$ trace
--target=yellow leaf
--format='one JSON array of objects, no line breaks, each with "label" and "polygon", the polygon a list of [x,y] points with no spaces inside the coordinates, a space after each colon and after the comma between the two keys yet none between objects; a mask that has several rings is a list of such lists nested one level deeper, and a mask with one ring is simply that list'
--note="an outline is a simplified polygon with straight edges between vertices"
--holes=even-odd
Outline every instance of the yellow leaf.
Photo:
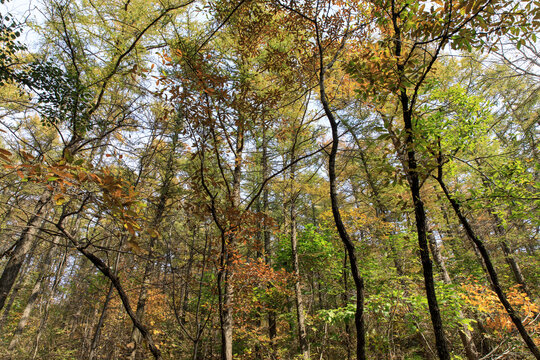
[{"label": "yellow leaf", "polygon": [[54,197],[55,204],[59,206],[62,205],[67,202],[67,200],[64,196],[63,194],[56,194]]},{"label": "yellow leaf", "polygon": [[140,255],[144,253],[144,251],[134,239],[134,238],[129,239],[126,244],[129,249],[134,253],[138,255]]}]

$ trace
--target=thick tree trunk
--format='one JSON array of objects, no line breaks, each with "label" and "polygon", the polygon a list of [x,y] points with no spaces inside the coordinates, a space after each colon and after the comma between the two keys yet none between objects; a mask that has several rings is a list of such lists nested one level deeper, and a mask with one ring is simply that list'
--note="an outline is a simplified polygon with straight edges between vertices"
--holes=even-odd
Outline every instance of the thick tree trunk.
[{"label": "thick tree trunk", "polygon": [[9,259],[0,278],[0,310],[4,307],[7,297],[15,282],[25,258],[31,247],[34,236],[37,232],[37,226],[41,219],[41,217],[50,199],[50,195],[47,191],[40,199],[36,205],[34,212],[31,216],[17,241]]},{"label": "thick tree trunk", "polygon": [[[14,302],[17,297],[18,293],[23,286],[25,281],[25,277],[29,270],[28,262],[23,260],[23,265],[20,271],[20,274],[16,281],[15,285],[9,296],[9,299],[5,305],[2,315],[0,319],[0,334],[9,317],[10,312]],[[27,257],[32,258],[34,252],[37,245],[35,241],[34,243],[27,256]]]}]

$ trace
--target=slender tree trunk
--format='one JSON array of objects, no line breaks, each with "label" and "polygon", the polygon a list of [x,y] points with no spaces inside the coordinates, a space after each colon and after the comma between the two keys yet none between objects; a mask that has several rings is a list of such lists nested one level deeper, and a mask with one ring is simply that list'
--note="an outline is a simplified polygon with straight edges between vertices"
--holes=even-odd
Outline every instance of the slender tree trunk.
[{"label": "slender tree trunk", "polygon": [[452,206],[456,215],[460,221],[470,239],[474,242],[481,255],[487,270],[493,289],[513,322],[525,343],[535,358],[540,360],[540,351],[526,330],[520,318],[508,300],[499,282],[497,273],[482,240],[478,237],[472,228],[461,210],[461,206],[458,201],[451,196],[443,180],[442,171],[443,162],[442,155],[439,153],[438,163],[439,163],[437,179],[446,197]]},{"label": "slender tree trunk", "polygon": [[356,290],[356,302],[355,323],[357,334],[357,360],[366,360],[365,345],[365,331],[364,308],[364,280],[359,272],[357,260],[355,252],[355,247],[348,234],[341,217],[337,195],[336,162],[336,157],[339,145],[338,125],[333,113],[330,108],[325,90],[324,82],[326,69],[323,63],[323,53],[322,46],[318,40],[320,54],[319,59],[320,63],[319,86],[321,100],[325,114],[329,121],[331,126],[332,138],[332,145],[329,157],[329,168],[330,194],[333,217],[339,236],[347,250],[352,275]]},{"label": "slender tree trunk", "polygon": [[88,356],[88,360],[92,360],[96,357],[96,353],[100,339],[101,335],[101,331],[104,325],[105,319],[107,314],[108,306],[113,294],[114,288],[113,284],[111,282],[105,298],[100,315],[99,319],[96,325],[90,346],[90,351]]},{"label": "slender tree trunk", "polygon": [[[429,254],[429,250],[427,236],[426,214],[423,202],[421,198],[419,177],[413,133],[412,110],[409,103],[409,98],[406,89],[402,89],[400,95],[405,134],[406,160],[405,169],[413,201],[419,249],[423,272],[425,289],[431,320],[433,327],[438,355],[441,360],[450,360],[450,354],[448,350],[447,343],[443,328],[442,321],[435,290],[433,274],[433,266]],[[401,44],[398,39],[396,47],[396,54],[398,57],[401,53]],[[399,71],[404,72],[403,65],[398,65]]]},{"label": "slender tree trunk", "polygon": [[[233,227],[229,229],[228,234],[225,234],[224,229],[218,224],[220,228],[222,241],[220,260],[220,269],[218,273],[218,286],[220,293],[220,311],[222,350],[221,356],[222,360],[233,360],[233,354],[233,303],[234,291],[231,277],[232,257],[232,250],[235,239],[237,227],[242,220],[237,218],[233,220]],[[244,143],[244,126],[243,119],[240,119],[236,137],[235,156],[235,164],[233,172],[233,178],[230,197],[230,202],[232,209],[239,212],[240,208],[240,193]],[[216,219],[214,213],[214,221]]]},{"label": "slender tree trunk", "polygon": [[[420,193],[420,186],[415,151],[413,150],[412,119],[412,115],[409,110],[404,110],[405,130],[407,131],[406,140],[406,145],[408,149],[408,166],[406,170],[408,176],[411,194],[413,199],[419,248],[423,271],[425,288],[431,319],[433,325],[438,355],[441,360],[450,360],[450,354],[447,347],[447,342],[444,334],[441,317],[436,295],[434,283],[432,262],[430,258],[427,238],[426,215],[423,202]],[[403,89],[402,96],[402,102],[404,109],[407,109],[408,99]]]},{"label": "slender tree trunk", "polygon": [[[405,138],[404,145],[406,154],[404,155],[405,170],[413,202],[420,255],[422,265],[426,295],[432,324],[434,332],[437,351],[440,360],[450,360],[450,354],[443,328],[442,321],[435,290],[433,275],[433,268],[429,253],[427,237],[426,212],[420,193],[419,169],[417,165],[416,150],[415,150],[413,118],[413,109],[414,105],[411,101],[406,87],[402,86],[399,92],[399,98],[404,126],[404,132]],[[395,1],[391,1],[391,8],[392,22],[394,30],[394,55],[397,62],[397,70],[400,82],[406,82],[405,66],[402,62],[402,45],[401,29],[399,24],[401,13],[396,7]]]},{"label": "slender tree trunk", "polygon": [[[304,360],[309,360],[310,354],[305,323],[304,306],[299,265],[298,248],[297,240],[296,207],[295,208],[296,193],[294,189],[295,173],[295,165],[292,165],[290,175],[290,206],[289,210],[290,220],[290,233],[292,257],[294,281],[295,299],[297,314],[298,335],[300,352]],[[293,149],[291,157],[291,162],[295,162],[294,149]]]},{"label": "slender tree trunk", "polygon": [[[262,194],[263,196],[262,203],[263,223],[262,227],[264,250],[265,263],[270,266],[272,265],[273,252],[272,247],[270,230],[269,230],[267,218],[269,217],[269,191],[267,187],[265,187]],[[262,180],[266,179],[269,175],[268,152],[268,141],[267,126],[265,122],[263,126],[262,153]],[[268,312],[268,328],[270,343],[272,350],[272,357],[275,357],[275,339],[277,334],[276,321],[276,312],[271,308]]]},{"label": "slender tree trunk", "polygon": [[[348,277],[347,275],[349,270],[347,264],[347,259],[348,257],[347,250],[345,247],[344,251],[342,275],[344,290],[342,296],[342,304],[344,307],[348,305],[349,301]],[[345,319],[344,323],[345,327],[344,342],[345,340],[346,346],[347,360],[351,360],[351,354],[352,356],[351,347],[351,328],[349,319]]]},{"label": "slender tree trunk", "polygon": [[[111,282],[104,301],[103,304],[99,319],[96,325],[89,348],[90,348],[88,360],[93,360],[96,356],[98,345],[100,341],[101,333],[106,317],[110,301],[112,298],[114,287],[113,283]],[[117,271],[121,253],[117,251],[114,268],[114,275],[117,275]]]},{"label": "slender tree trunk", "polygon": [[[176,153],[178,138],[178,133],[174,132],[172,138],[171,149],[169,149],[164,178],[160,188],[160,194],[153,218],[151,222],[151,230],[157,233],[165,212],[166,207],[166,203],[170,196],[171,183],[174,176],[174,157]],[[136,315],[141,322],[144,317],[146,304],[148,296],[148,281],[154,269],[154,259],[153,259],[157,236],[152,236],[150,240],[148,259],[145,265],[142,281],[136,308]],[[134,347],[129,357],[132,360],[136,360],[139,345],[142,340],[142,333],[134,326],[132,330],[132,340]]]},{"label": "slender tree trunk", "polygon": [[506,233],[501,220],[498,215],[492,212],[495,222],[495,232],[499,235],[500,239],[500,245],[507,263],[509,265],[515,280],[522,288],[529,297],[532,298],[531,294],[520,267],[517,261],[514,256],[513,252],[508,245],[505,238]]},{"label": "slender tree trunk", "polygon": [[233,360],[232,354],[233,326],[232,308],[233,288],[230,279],[230,267],[232,263],[230,258],[230,254],[228,252],[224,254],[223,265],[224,263],[225,268],[220,278],[218,275],[218,281],[223,284],[221,307],[220,311],[221,315],[221,327],[222,347],[221,360]]},{"label": "slender tree trunk", "polygon": [[[495,224],[495,233],[498,235],[501,248],[503,252],[505,259],[511,270],[515,280],[522,288],[529,297],[532,298],[525,280],[520,267],[506,241],[506,231],[504,228],[503,223],[501,219],[496,212],[493,211],[493,209],[487,209],[493,217]],[[483,184],[487,187],[488,186],[487,179],[483,177],[482,180]],[[475,160],[476,164],[480,167],[482,163],[478,160]]]},{"label": "slender tree trunk", "polygon": [[36,359],[38,353],[40,342],[41,337],[45,328],[48,319],[49,313],[50,305],[56,295],[56,291],[60,282],[67,263],[66,261],[67,257],[67,250],[65,250],[62,256],[59,260],[57,264],[57,269],[54,277],[54,281],[47,295],[47,299],[45,303],[43,312],[38,329],[36,333],[35,341],[32,359]]},{"label": "slender tree trunk", "polygon": [[[149,259],[146,264],[145,267],[138,299],[136,309],[136,315],[140,321],[143,321],[145,313],[145,309],[148,296],[148,281],[153,269],[153,263],[152,257],[153,253],[154,239],[151,239]],[[134,327],[132,331],[132,342],[134,347],[128,359],[134,360],[136,359],[139,345],[142,340],[142,335],[140,331],[135,327]]]},{"label": "slender tree trunk", "polygon": [[62,233],[76,248],[87,259],[105,276],[111,281],[119,296],[125,310],[132,322],[139,330],[146,341],[150,351],[155,359],[157,360],[161,359],[161,351],[156,346],[153,341],[151,334],[138,318],[134,312],[129,301],[129,299],[118,277],[105,262],[88,250],[86,246],[79,246],[77,241],[74,236],[67,232],[62,225],[63,218],[62,217],[56,225],[56,226]]},{"label": "slender tree trunk", "polygon": [[[447,270],[446,265],[441,253],[440,248],[432,232],[429,232],[428,235],[429,243],[432,255],[435,263],[440,270],[443,277],[443,282],[446,284],[451,284],[452,282],[451,278]],[[472,335],[467,325],[463,325],[459,331],[459,335],[465,350],[466,354],[468,360],[477,360],[479,356],[474,343],[472,339]],[[460,309],[458,312],[458,317],[463,320],[465,317],[462,311]]]}]

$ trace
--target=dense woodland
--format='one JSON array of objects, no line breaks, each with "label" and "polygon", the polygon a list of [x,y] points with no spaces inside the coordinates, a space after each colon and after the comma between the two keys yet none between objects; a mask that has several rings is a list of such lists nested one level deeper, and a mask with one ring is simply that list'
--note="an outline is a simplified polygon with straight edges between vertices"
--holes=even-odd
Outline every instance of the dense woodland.
[{"label": "dense woodland", "polygon": [[0,53],[0,359],[274,359],[442,359],[540,359],[540,139],[540,54],[536,35],[540,26],[540,1],[470,0],[46,0],[30,3],[24,13],[14,0],[1,4]]}]

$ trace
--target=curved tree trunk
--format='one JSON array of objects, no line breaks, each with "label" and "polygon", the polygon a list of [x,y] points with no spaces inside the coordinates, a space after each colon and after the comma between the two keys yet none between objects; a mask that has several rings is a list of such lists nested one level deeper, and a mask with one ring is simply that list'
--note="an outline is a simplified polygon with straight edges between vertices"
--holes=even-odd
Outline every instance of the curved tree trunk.
[{"label": "curved tree trunk", "polygon": [[331,126],[332,140],[332,145],[329,157],[329,168],[330,194],[333,217],[341,240],[346,248],[348,253],[352,276],[356,289],[356,302],[355,323],[357,335],[357,360],[366,360],[365,345],[365,331],[364,308],[364,280],[359,271],[358,264],[355,252],[355,247],[345,227],[341,217],[337,195],[336,162],[336,157],[339,145],[338,125],[333,113],[330,108],[325,90],[324,80],[326,68],[323,63],[322,52],[322,48],[319,42],[320,59],[319,88],[321,100],[325,114],[329,121]]},{"label": "curved tree trunk", "polygon": [[438,162],[438,174],[436,178],[440,185],[446,197],[452,206],[455,213],[470,239],[473,241],[481,255],[487,270],[493,289],[516,327],[526,345],[535,357],[535,358],[540,360],[540,351],[526,330],[520,318],[508,300],[499,282],[497,273],[482,240],[475,233],[461,209],[459,202],[451,196],[443,180],[442,171],[443,162],[442,155],[439,153]]},{"label": "curved tree trunk", "polygon": [[[92,360],[96,357],[96,353],[100,339],[101,335],[101,331],[105,321],[110,301],[112,298],[114,287],[113,283],[111,282],[104,301],[99,319],[96,325],[89,348],[90,349],[88,357],[88,360]],[[115,276],[117,273],[118,265],[120,260],[120,256],[121,252],[117,252],[115,261],[114,270]]]}]

